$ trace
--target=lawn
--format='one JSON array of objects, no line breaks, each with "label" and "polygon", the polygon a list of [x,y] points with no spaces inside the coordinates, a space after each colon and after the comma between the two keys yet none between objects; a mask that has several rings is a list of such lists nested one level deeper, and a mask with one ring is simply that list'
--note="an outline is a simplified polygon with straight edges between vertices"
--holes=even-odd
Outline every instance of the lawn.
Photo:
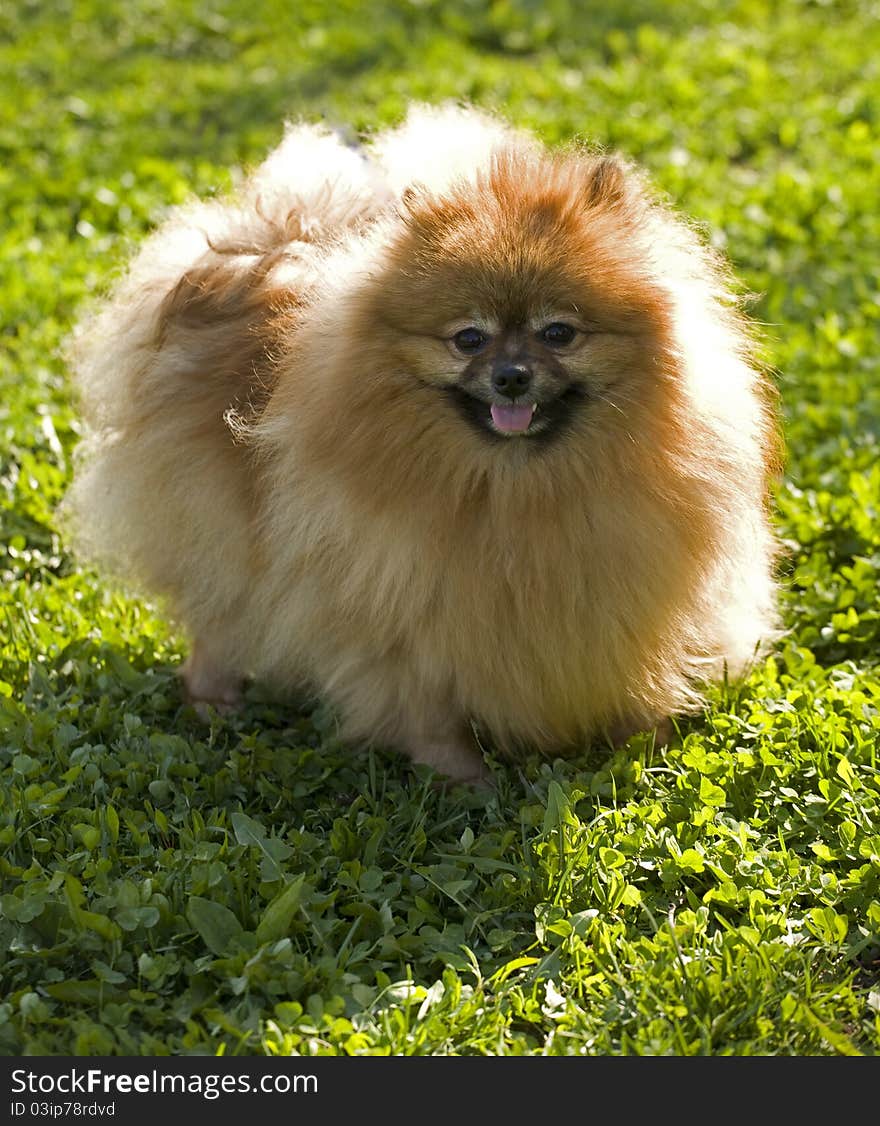
[{"label": "lawn", "polygon": [[[862,3],[741,0],[574,2],[183,0],[20,0],[0,10],[0,541],[0,1051],[7,1054],[669,1054],[876,1055],[880,1046],[880,431],[880,8]],[[54,512],[69,480],[78,424],[61,348],[76,318],[171,204],[226,189],[280,139],[284,117],[321,117],[365,132],[400,119],[408,100],[455,97],[498,109],[551,142],[585,136],[631,155],[730,258],[749,291],[781,397],[788,456],[775,496],[786,636],[743,685],[719,686],[661,754],[642,736],[615,754],[597,746],[568,761],[492,762],[495,795],[434,787],[394,754],[343,748],[326,707],[275,702],[254,688],[242,713],[204,725],[182,702],[175,672],[187,648],[153,605],[113,586],[72,559]]]}]

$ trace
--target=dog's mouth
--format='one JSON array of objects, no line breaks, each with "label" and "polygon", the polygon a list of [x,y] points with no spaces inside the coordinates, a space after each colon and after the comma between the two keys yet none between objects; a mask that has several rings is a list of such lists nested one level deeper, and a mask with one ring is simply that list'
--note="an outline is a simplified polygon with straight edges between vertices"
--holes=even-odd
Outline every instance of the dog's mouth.
[{"label": "dog's mouth", "polygon": [[457,385],[443,389],[462,416],[485,436],[502,440],[519,438],[549,440],[560,436],[571,422],[573,414],[586,397],[583,388],[576,384],[571,384],[558,395],[551,398],[537,400],[525,396],[522,401],[487,401]]},{"label": "dog's mouth", "polygon": [[490,406],[490,415],[492,424],[499,433],[506,434],[521,434],[526,432],[530,426],[537,408],[537,403],[519,405],[515,404],[502,404],[492,402]]}]

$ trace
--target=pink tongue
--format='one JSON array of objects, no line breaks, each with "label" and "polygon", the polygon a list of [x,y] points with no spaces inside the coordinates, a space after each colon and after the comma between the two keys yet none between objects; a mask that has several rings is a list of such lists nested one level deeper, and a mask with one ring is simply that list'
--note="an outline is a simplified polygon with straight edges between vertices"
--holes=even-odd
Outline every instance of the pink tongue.
[{"label": "pink tongue", "polygon": [[500,431],[507,433],[521,433],[528,429],[535,409],[534,405],[526,405],[522,406],[491,404],[491,417],[496,428]]}]

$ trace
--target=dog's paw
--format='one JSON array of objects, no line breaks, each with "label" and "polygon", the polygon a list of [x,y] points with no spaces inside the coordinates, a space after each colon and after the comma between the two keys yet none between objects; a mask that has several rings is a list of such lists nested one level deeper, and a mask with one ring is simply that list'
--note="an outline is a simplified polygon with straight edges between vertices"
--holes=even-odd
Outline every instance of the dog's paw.
[{"label": "dog's paw", "polygon": [[207,722],[210,718],[212,710],[221,714],[229,714],[240,706],[242,698],[242,678],[214,663],[201,652],[197,646],[193,650],[181,670],[185,698],[192,706],[201,719]]},{"label": "dog's paw", "polygon": [[431,741],[413,741],[405,749],[412,762],[426,765],[449,781],[462,783],[476,787],[488,789],[492,788],[491,776],[481,756],[475,747],[462,739]]}]

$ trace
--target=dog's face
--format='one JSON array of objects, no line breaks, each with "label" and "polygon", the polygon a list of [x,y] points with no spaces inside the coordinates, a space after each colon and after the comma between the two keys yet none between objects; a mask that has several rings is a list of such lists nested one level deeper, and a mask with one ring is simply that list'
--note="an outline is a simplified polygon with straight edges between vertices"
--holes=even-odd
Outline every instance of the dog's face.
[{"label": "dog's face", "polygon": [[628,235],[633,213],[623,170],[610,162],[584,157],[559,160],[522,152],[497,161],[476,183],[458,185],[441,199],[413,191],[404,201],[404,231],[394,247],[391,269],[376,288],[372,313],[396,368],[429,395],[437,410],[452,410],[480,441],[525,443],[536,449],[556,443],[596,408],[608,410],[613,387],[631,401],[640,372],[650,369],[664,325],[665,302],[645,280]]},{"label": "dog's face", "polygon": [[465,420],[486,436],[501,438],[520,436],[549,439],[562,433],[584,393],[584,383],[578,376],[576,353],[583,345],[586,333],[574,309],[528,313],[520,318],[475,307],[472,312],[441,327],[439,338],[448,353],[442,360],[426,355],[425,377],[443,391]]}]

